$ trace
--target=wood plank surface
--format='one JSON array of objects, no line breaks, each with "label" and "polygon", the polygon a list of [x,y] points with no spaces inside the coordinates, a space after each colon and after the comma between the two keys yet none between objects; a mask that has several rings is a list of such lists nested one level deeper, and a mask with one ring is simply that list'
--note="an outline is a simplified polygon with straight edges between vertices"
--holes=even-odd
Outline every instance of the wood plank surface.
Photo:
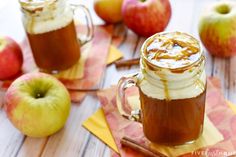
[{"label": "wood plank surface", "polygon": [[83,121],[87,119],[92,113],[96,111],[98,103],[98,101],[95,97],[88,95],[85,99],[80,105],[76,104],[72,105],[71,112],[68,120],[64,128],[57,133],[49,137],[49,138],[42,154],[42,157],[53,157],[78,156],[82,156],[83,152],[86,147],[87,143],[89,140],[90,133],[88,131],[81,127]]},{"label": "wood plank surface", "polygon": [[24,140],[24,136],[16,129],[14,127],[7,118],[6,115],[3,110],[0,110],[0,157],[14,157],[18,153],[19,149],[21,146]]},{"label": "wood plank surface", "polygon": [[[3,110],[0,110],[0,157],[64,157],[106,157],[110,156],[110,150],[107,146],[81,126],[82,122],[90,116],[99,106],[99,102],[94,95],[88,95],[81,104],[72,104],[71,113],[65,127],[57,133],[47,138],[32,138],[26,137],[13,127],[7,118]],[[199,18],[205,7],[216,0],[170,0],[172,5],[172,17],[166,31],[183,31],[191,34],[195,37],[199,39],[198,30],[198,24]],[[206,71],[209,76],[216,76],[221,79],[221,83],[225,97],[236,104],[236,57],[229,59],[221,59],[213,57],[204,49],[206,56]],[[4,11],[0,9],[0,19],[1,23],[0,28],[0,34],[7,34],[20,42],[25,35],[23,27],[21,23],[19,6],[17,1],[10,1],[4,4]],[[140,53],[140,48],[145,39],[144,37],[140,37],[127,28],[122,24],[116,24],[113,36],[116,37],[121,37],[122,41],[118,48],[124,53],[124,59],[129,59],[139,57]],[[120,77],[129,73],[137,72],[140,68],[137,66],[133,66],[129,68],[121,68],[117,69],[113,64],[107,67],[102,83],[102,87],[105,88],[113,84],[116,84]],[[95,24],[102,24],[104,23],[96,14],[93,9],[93,0],[80,1],[74,0],[69,0],[74,3],[80,3],[88,7],[90,11]],[[10,18],[5,18],[8,14]],[[0,0],[0,5],[3,0]],[[0,106],[3,104],[0,101]]]},{"label": "wood plank surface", "polygon": [[26,137],[24,141],[17,155],[17,157],[28,157],[26,156],[33,157],[37,157],[41,156],[42,153],[45,146],[47,142],[48,138],[36,138]]},{"label": "wood plank surface", "polygon": [[95,137],[96,136],[90,136],[89,141],[87,145],[83,154],[83,156],[91,157],[95,155],[95,153],[97,157],[101,157],[105,155],[104,154],[106,150],[106,145]]},{"label": "wood plank surface", "polygon": [[234,57],[230,59],[230,63],[228,68],[229,70],[229,88],[228,95],[228,99],[233,102],[236,103],[236,57]]}]

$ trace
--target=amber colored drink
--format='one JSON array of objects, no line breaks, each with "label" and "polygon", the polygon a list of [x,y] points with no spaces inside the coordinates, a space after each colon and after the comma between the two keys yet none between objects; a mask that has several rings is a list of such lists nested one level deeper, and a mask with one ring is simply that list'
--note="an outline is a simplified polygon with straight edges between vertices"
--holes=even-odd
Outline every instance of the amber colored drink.
[{"label": "amber colored drink", "polygon": [[[170,146],[174,146],[191,143],[197,140],[203,131],[204,117],[205,107],[206,87],[205,58],[199,41],[190,35],[182,32],[161,32],[163,33],[158,33],[148,38],[141,47],[140,70],[138,74],[131,75],[121,78],[118,84],[117,101],[118,108],[121,114],[130,119],[142,122],[144,133],[148,140],[154,143]],[[125,95],[123,94],[126,89],[133,86],[138,87],[139,91],[140,105],[140,109],[136,109],[130,112],[126,111],[122,104],[125,104]]]},{"label": "amber colored drink", "polygon": [[169,100],[161,100],[154,98],[149,97],[140,90],[140,97],[142,113],[142,120],[144,133],[147,138],[154,142],[167,145],[178,145],[193,141],[199,137],[203,129],[204,114],[205,108],[205,100],[206,90],[202,93],[196,97],[183,99]]},{"label": "amber colored drink", "polygon": [[139,87],[143,128],[145,135],[150,141],[161,144],[174,146],[193,142],[201,135],[203,128],[205,106],[206,86],[206,76],[204,68],[204,57],[202,54],[201,48],[198,41],[188,34],[179,32],[172,32],[174,33],[159,34],[148,40],[147,45],[144,45],[145,50],[143,55],[147,58],[142,60],[141,65],[143,78],[139,82]]},{"label": "amber colored drink", "polygon": [[73,20],[69,24],[62,28],[61,28],[47,32],[38,34],[31,34],[27,33],[28,38],[31,46],[33,55],[36,63],[39,68],[53,71],[54,70],[63,70],[68,68],[75,64],[78,60],[80,56],[80,46],[76,36],[76,32]]}]

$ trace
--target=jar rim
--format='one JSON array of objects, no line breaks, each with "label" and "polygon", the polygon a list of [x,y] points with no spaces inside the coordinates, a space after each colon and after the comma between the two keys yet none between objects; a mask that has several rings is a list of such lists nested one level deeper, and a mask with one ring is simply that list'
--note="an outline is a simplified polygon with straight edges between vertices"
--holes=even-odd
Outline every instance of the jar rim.
[{"label": "jar rim", "polygon": [[[169,70],[176,73],[182,72],[191,68],[197,64],[200,64],[204,59],[205,61],[205,57],[203,53],[203,47],[201,43],[194,37],[191,35],[190,34],[177,31],[167,31],[163,32],[157,33],[153,35],[146,39],[142,45],[141,50],[141,59],[144,59],[145,63],[152,69],[154,70],[163,69]],[[197,52],[201,54],[200,55],[198,59],[192,63],[185,66],[175,68],[171,68],[159,66],[153,63],[148,59],[147,55],[145,55],[146,49],[146,47],[147,43],[158,35],[168,34],[173,33],[175,33],[178,32],[182,34],[185,34],[191,37],[197,41],[199,46],[199,51]]]}]

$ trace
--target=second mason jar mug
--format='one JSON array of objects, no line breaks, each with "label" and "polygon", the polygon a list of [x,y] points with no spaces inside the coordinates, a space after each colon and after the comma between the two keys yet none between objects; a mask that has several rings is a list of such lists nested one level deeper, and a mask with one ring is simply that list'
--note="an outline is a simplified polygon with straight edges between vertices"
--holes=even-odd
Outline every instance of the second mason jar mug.
[{"label": "second mason jar mug", "polygon": [[[143,126],[144,135],[152,142],[167,145],[179,145],[194,142],[202,133],[203,129],[205,106],[206,85],[205,62],[205,58],[200,43],[193,37],[188,34],[179,32],[165,32],[163,33],[158,33],[152,36],[145,41],[141,49],[140,72],[136,74],[122,77],[118,83],[117,96],[117,103],[119,111],[124,117],[141,122]],[[125,99],[125,90],[132,86],[137,86],[139,90],[139,93],[141,108],[130,113],[128,112]]]},{"label": "second mason jar mug", "polygon": [[[76,63],[80,57],[80,46],[88,41],[92,39],[93,33],[93,25],[91,17],[89,12],[85,6],[79,5],[73,5],[69,4],[66,0],[19,0],[23,14],[23,22],[26,32],[32,51],[34,59],[36,63],[39,68],[48,71],[58,71],[66,69],[70,67]],[[74,20],[74,14],[78,8],[82,9],[85,13],[87,24],[87,36],[85,40],[80,43],[78,39],[77,40],[77,35]]]}]

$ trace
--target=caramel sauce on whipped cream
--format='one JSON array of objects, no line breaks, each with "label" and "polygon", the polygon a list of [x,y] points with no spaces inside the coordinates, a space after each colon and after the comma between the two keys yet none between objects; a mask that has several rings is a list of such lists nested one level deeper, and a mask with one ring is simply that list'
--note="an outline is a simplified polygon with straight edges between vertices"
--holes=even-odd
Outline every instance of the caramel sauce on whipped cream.
[{"label": "caramel sauce on whipped cream", "polygon": [[34,13],[37,11],[42,11],[44,6],[46,5],[44,4],[52,4],[57,0],[19,0],[20,3],[22,8],[29,12]]},{"label": "caramel sauce on whipped cream", "polygon": [[157,34],[149,39],[143,49],[144,51],[144,56],[149,62],[150,63],[156,66],[161,68],[165,68],[169,69],[173,72],[182,72],[194,63],[200,59],[202,55],[200,49],[200,45],[198,41],[196,39],[189,35],[185,33],[177,32],[171,32],[173,33],[169,33]]},{"label": "caramel sauce on whipped cream", "polygon": [[25,27],[27,33],[32,34],[40,34],[56,30],[64,27],[71,23],[73,19],[73,12],[70,6],[66,1],[67,0],[19,0],[21,7],[21,9],[24,14],[23,19],[23,23]]},{"label": "caramel sauce on whipped cream", "polygon": [[153,98],[170,100],[177,99],[182,99],[195,97],[201,94],[205,89],[206,82],[205,65],[205,58],[203,54],[201,46],[197,39],[185,33],[179,32],[165,32],[163,33],[159,33],[152,36],[146,40],[141,49],[141,57],[140,64],[142,72],[142,77],[139,82],[141,90],[148,96]]}]

